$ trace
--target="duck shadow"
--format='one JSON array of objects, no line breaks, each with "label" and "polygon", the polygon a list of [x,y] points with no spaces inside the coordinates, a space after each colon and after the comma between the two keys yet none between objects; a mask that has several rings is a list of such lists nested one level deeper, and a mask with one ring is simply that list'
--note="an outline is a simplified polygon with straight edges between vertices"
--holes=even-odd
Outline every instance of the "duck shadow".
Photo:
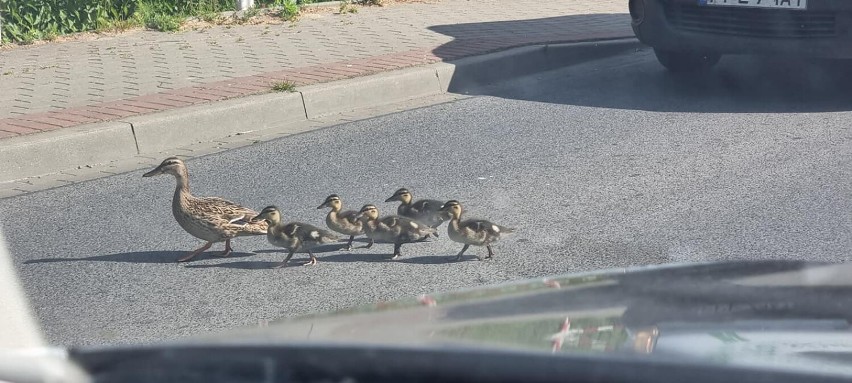
[{"label": "duck shadow", "polygon": [[[146,263],[177,263],[177,259],[188,254],[188,251],[143,251],[139,252],[132,252],[111,254],[77,258],[46,258],[29,260],[22,263],[27,264],[52,263],[63,262],[69,262],[88,261],[103,262]],[[211,259],[225,259],[245,257],[255,255],[254,253],[240,252],[233,252],[227,257],[222,257],[216,256],[222,251],[208,251],[195,257],[192,261]]]},{"label": "duck shadow", "polygon": [[[333,244],[318,246],[312,249],[311,251],[316,254],[340,251],[346,249],[346,243],[340,243],[338,244]],[[287,254],[287,250],[280,248],[275,249],[264,249],[255,251],[255,253],[260,254],[268,254],[281,253],[285,255]],[[354,250],[360,247],[354,246]]]},{"label": "duck shadow", "polygon": [[[452,263],[465,261],[465,259],[458,261],[455,260],[455,255],[451,256],[404,256],[396,260],[391,259],[391,253],[370,253],[342,252],[317,257],[320,265],[315,267],[321,267],[321,263],[351,263],[355,262],[366,263],[395,263],[420,264],[424,265]],[[188,264],[184,266],[191,269],[224,268],[247,270],[272,269],[279,265],[283,260],[287,252],[281,252],[281,259],[276,261],[250,261],[224,262],[213,264]],[[290,261],[287,268],[301,267],[307,260],[307,253],[297,253]],[[266,253],[274,253],[274,251],[266,251]]]},{"label": "duck shadow", "polygon": [[[280,261],[247,261],[227,262],[212,264],[188,264],[183,267],[190,269],[226,268],[230,269],[249,270],[274,269],[283,261],[283,257]],[[295,267],[301,267],[305,260],[296,260],[295,263],[292,259],[286,268]]]},{"label": "duck shadow", "polygon": [[455,257],[451,257],[439,255],[419,256],[412,256],[404,255],[398,259],[391,259],[392,253],[341,253],[330,255],[320,258],[321,262],[339,263],[354,262],[374,263],[381,262],[391,262],[415,264],[440,264],[453,262]]}]

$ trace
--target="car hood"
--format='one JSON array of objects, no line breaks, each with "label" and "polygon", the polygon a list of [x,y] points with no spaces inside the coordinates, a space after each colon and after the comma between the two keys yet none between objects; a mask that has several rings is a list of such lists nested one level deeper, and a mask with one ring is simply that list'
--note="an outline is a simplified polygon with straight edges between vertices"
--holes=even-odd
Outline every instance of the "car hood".
[{"label": "car hood", "polygon": [[852,330],[848,324],[852,312],[852,264],[773,262],[737,262],[669,265],[556,276],[446,293],[434,294],[352,308],[336,312],[285,319],[260,327],[197,339],[206,343],[238,339],[244,342],[309,342],[387,346],[464,347],[551,353],[615,354],[648,358],[681,359],[685,361],[835,374],[852,376]]}]

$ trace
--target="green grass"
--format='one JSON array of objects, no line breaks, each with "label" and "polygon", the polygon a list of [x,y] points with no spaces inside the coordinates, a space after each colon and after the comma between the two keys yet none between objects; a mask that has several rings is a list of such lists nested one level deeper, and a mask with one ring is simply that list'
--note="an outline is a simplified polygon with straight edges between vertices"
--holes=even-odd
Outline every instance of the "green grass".
[{"label": "green grass", "polygon": [[209,22],[215,21],[221,12],[233,10],[234,0],[0,0],[0,12],[3,16],[3,23],[0,32],[3,40],[25,44],[40,40],[50,40],[59,35],[87,31],[118,31],[140,26],[163,31],[177,31],[187,17],[196,17]]},{"label": "green grass", "polygon": [[300,9],[299,5],[293,0],[285,0],[287,1],[282,1],[280,5],[281,9],[281,15],[280,13],[281,18],[287,21],[294,21],[298,17]]},{"label": "green grass", "polygon": [[341,0],[339,8],[339,12],[340,14],[353,13],[357,13],[358,11],[357,7],[352,6],[348,0]]},{"label": "green grass", "polygon": [[279,92],[294,92],[296,91],[295,84],[291,82],[285,81],[282,82],[274,83],[271,89],[274,91]]}]

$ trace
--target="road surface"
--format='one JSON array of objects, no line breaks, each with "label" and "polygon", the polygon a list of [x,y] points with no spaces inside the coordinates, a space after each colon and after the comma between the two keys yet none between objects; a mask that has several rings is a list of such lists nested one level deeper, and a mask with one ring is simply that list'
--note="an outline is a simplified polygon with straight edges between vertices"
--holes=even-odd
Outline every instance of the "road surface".
[{"label": "road surface", "polygon": [[393,212],[397,205],[382,202],[400,187],[410,188],[416,197],[461,200],[469,216],[486,218],[518,230],[496,246],[494,261],[475,261],[485,250],[472,248],[463,262],[452,261],[460,246],[444,235],[432,242],[403,246],[404,259],[388,261],[392,246],[320,253],[317,267],[270,268],[283,259],[262,236],[235,240],[236,253],[228,258],[212,257],[221,244],[192,263],[176,264],[174,260],[202,243],[181,230],[169,211],[174,182],[170,177],[142,178],[140,171],[0,201],[0,220],[22,280],[50,342],[78,345],[129,343],[168,340],[238,326],[253,326],[268,320],[439,291],[559,273],[658,263],[742,259],[848,260],[852,239],[852,165],[850,79],[842,65],[726,57],[715,71],[702,77],[676,77],[664,73],[649,51],[644,50],[490,87],[467,99],[329,128],[188,161],[194,194],[219,196],[259,209],[274,203],[283,209],[286,219],[322,225],[326,211],[315,209],[331,192],[341,195],[348,209],[375,202],[385,214]]}]

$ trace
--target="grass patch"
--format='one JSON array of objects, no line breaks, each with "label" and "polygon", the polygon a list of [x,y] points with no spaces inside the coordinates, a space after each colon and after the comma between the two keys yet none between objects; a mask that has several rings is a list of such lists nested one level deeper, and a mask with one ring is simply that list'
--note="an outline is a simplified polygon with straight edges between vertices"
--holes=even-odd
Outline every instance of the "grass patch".
[{"label": "grass patch", "polygon": [[293,21],[297,19],[299,15],[300,9],[299,5],[295,1],[291,0],[286,0],[281,2],[280,6],[281,8],[281,12],[280,14],[281,18],[287,21]]},{"label": "grass patch", "polygon": [[120,31],[140,26],[163,31],[174,31],[179,29],[187,17],[195,17],[212,23],[220,17],[220,12],[234,10],[234,0],[0,0],[0,13],[4,17],[0,33],[3,40],[25,44],[40,40],[51,40],[60,35],[88,31]]},{"label": "grass patch", "polygon": [[295,92],[296,90],[295,84],[291,82],[285,81],[284,81],[273,84],[271,89],[276,92]]},{"label": "grass patch", "polygon": [[357,13],[358,9],[354,6],[347,0],[342,0],[340,3],[339,9],[339,13],[342,14],[353,13]]}]

